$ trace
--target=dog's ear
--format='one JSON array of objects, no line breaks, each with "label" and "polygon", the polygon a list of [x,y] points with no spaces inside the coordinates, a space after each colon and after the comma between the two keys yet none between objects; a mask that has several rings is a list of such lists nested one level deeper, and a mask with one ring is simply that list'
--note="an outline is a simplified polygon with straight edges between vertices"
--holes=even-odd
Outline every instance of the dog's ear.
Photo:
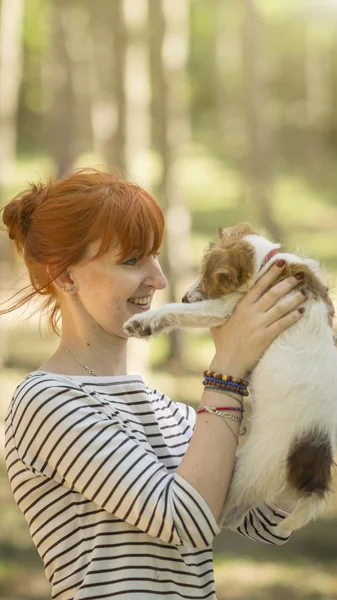
[{"label": "dog's ear", "polygon": [[218,238],[235,239],[241,239],[248,235],[255,234],[259,235],[258,231],[254,229],[250,223],[246,222],[241,222],[237,224],[237,225],[225,228],[221,227],[217,229]]},{"label": "dog's ear", "polygon": [[251,253],[246,246],[237,245],[236,247],[230,248],[216,248],[207,255],[203,268],[200,285],[206,297],[215,299],[237,290],[248,281],[253,272],[253,262]]}]

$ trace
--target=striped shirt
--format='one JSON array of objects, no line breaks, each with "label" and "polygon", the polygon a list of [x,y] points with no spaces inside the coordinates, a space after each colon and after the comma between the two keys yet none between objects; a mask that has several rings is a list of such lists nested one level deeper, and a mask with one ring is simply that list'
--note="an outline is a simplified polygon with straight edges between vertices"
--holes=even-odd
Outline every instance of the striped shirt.
[{"label": "striped shirt", "polygon": [[[185,453],[193,432],[196,414],[190,406],[170,400],[166,395],[147,387],[139,375],[111,376],[67,376],[36,371],[29,374],[16,389],[6,414],[6,466],[14,498],[28,523],[32,539],[43,561],[46,575],[51,584],[52,598],[56,600],[95,600],[116,598],[144,600],[166,597],[170,600],[187,599],[216,599],[213,568],[212,541],[221,528],[204,500],[194,488],[175,472]],[[238,532],[252,539],[273,544],[283,544],[288,538],[274,535],[273,529],[287,514],[277,508],[265,506],[250,511]]]}]

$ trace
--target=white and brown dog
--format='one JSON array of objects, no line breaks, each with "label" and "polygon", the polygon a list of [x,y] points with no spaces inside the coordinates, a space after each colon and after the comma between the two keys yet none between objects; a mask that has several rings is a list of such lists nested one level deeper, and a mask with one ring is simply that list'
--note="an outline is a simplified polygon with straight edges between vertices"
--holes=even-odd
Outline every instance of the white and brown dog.
[{"label": "white and brown dog", "polygon": [[249,509],[265,502],[272,504],[284,497],[295,505],[294,511],[274,530],[283,533],[301,527],[311,520],[323,505],[330,489],[333,461],[337,446],[337,356],[332,325],[334,308],[323,281],[319,262],[280,251],[280,245],[269,241],[254,230],[246,222],[234,227],[220,230],[217,240],[211,244],[204,258],[199,279],[189,288],[181,304],[169,304],[159,309],[135,315],[124,324],[125,331],[138,338],[169,331],[175,328],[198,327],[214,327],[222,324],[229,318],[237,304],[252,286],[276,260],[283,258],[288,262],[278,280],[301,273],[304,277],[300,287],[307,293],[306,310],[301,320],[278,336],[262,357],[250,376],[250,389],[253,405],[250,435],[245,445],[238,451],[233,477],[220,520],[227,526],[238,526]]}]

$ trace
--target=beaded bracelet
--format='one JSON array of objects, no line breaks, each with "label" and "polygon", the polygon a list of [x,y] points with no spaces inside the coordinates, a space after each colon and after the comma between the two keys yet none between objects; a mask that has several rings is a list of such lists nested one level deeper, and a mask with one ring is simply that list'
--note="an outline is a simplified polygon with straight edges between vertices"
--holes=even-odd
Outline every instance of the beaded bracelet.
[{"label": "beaded bracelet", "polygon": [[241,396],[248,395],[248,391],[246,387],[237,383],[233,383],[225,381],[221,381],[221,379],[214,379],[211,377],[205,377],[204,381],[203,382],[204,385],[212,385],[216,387],[219,387],[223,389],[230,390],[234,391],[241,395]]},{"label": "beaded bracelet", "polygon": [[229,375],[226,375],[209,370],[203,372],[204,377],[203,384],[205,386],[232,391],[242,396],[248,396],[249,394],[248,387],[249,381],[241,378],[235,378]]},{"label": "beaded bracelet", "polygon": [[211,387],[215,389],[220,389],[232,391],[242,396],[247,396],[250,394],[249,393],[248,389],[237,385],[225,382],[221,383],[217,381],[210,378],[206,378],[203,382],[203,386]]},{"label": "beaded bracelet", "polygon": [[228,385],[233,386],[239,389],[247,389],[247,386],[243,384],[237,383],[239,382],[235,382],[228,380],[224,380],[220,378],[210,377],[212,376],[206,376],[205,379],[206,380],[210,381],[224,385]]},{"label": "beaded bracelet", "polygon": [[238,384],[243,385],[246,387],[249,385],[249,381],[241,378],[237,378],[237,379],[229,375],[223,375],[223,374],[208,370],[207,370],[203,372],[204,377],[211,377],[216,379],[220,379],[224,381],[233,382]]}]

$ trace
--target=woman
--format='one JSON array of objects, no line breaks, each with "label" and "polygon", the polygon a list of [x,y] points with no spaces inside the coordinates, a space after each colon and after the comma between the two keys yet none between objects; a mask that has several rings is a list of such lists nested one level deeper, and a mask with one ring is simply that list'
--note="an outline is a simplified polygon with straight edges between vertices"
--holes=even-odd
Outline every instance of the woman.
[{"label": "woman", "polygon": [[[3,220],[27,267],[33,289],[6,311],[24,305],[32,296],[44,296],[44,308],[48,311],[50,328],[58,334],[58,321],[61,317],[62,329],[59,348],[38,370],[29,374],[16,389],[6,417],[6,460],[8,475],[16,503],[22,511],[52,587],[52,597],[58,600],[116,598],[134,599],[163,598],[215,598],[211,543],[220,530],[219,517],[231,477],[241,419],[242,394],[206,387],[199,404],[229,410],[223,419],[217,413],[198,412],[185,405],[171,401],[166,395],[147,387],[140,375],[127,375],[127,336],[121,327],[132,314],[149,308],[155,291],[165,288],[167,282],[157,259],[165,225],[159,205],[145,190],[107,173],[89,169],[76,171],[54,183],[33,185],[4,207]],[[239,304],[229,322],[211,331],[216,347],[209,369],[241,379],[251,370],[275,337],[301,317],[302,293],[286,296],[299,282],[292,277],[272,286],[284,265],[273,266]],[[259,541],[280,545],[287,540],[273,535],[273,527],[287,514],[282,507],[261,506],[249,513],[239,533]]]}]

